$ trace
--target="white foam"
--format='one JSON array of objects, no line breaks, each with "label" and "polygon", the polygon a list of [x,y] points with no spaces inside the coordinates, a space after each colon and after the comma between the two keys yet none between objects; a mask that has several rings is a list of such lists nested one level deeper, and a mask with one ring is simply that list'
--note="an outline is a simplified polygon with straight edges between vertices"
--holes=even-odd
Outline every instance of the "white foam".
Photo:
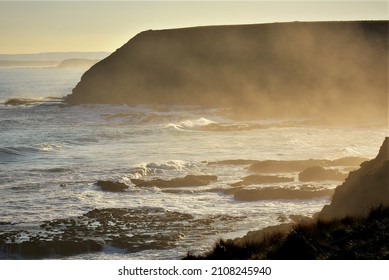
[{"label": "white foam", "polygon": [[196,119],[189,119],[182,121],[178,123],[170,123],[166,125],[167,128],[171,127],[179,130],[190,129],[195,129],[204,127],[212,124],[216,124],[217,123],[213,121],[203,117]]}]

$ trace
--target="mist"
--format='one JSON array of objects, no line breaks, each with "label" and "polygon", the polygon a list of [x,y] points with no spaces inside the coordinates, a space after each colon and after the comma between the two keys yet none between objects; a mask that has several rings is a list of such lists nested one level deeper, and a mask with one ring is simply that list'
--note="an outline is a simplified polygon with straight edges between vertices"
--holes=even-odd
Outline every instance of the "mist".
[{"label": "mist", "polygon": [[70,103],[101,103],[139,105],[189,105],[230,109],[230,114],[236,118],[317,118],[328,121],[359,123],[375,122],[383,125],[387,123],[388,41],[387,37],[388,27],[386,20],[375,22],[301,22],[231,26],[200,27],[154,31],[150,30],[140,33],[106,59],[97,64],[84,74],[80,82],[66,99]]}]

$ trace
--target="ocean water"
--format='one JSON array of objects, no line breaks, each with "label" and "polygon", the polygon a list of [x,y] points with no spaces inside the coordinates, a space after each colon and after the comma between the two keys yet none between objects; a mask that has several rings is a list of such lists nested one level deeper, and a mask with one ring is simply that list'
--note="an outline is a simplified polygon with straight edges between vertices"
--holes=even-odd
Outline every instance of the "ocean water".
[{"label": "ocean water", "polygon": [[[96,209],[107,211],[104,229],[98,219],[87,222],[87,227],[74,235],[78,238],[99,241],[107,245],[95,252],[84,251],[77,254],[52,254],[43,258],[107,259],[177,259],[189,252],[200,253],[206,251],[218,239],[242,236],[249,231],[291,220],[290,215],[311,216],[331,200],[328,195],[311,199],[276,199],[241,201],[223,190],[230,190],[232,184],[253,173],[247,164],[223,163],[219,161],[240,159],[261,161],[270,160],[336,159],[348,156],[370,158],[375,156],[386,134],[386,129],[377,127],[306,126],[302,120],[262,120],[238,121],[228,118],[225,110],[188,107],[167,107],[88,105],[70,106],[62,103],[59,98],[69,94],[80,78],[84,70],[49,68],[0,68],[0,235],[7,233],[10,237],[6,242],[19,244],[32,238],[53,241],[37,229],[47,222],[72,220],[80,223]],[[135,179],[150,180],[154,179],[173,180],[187,175],[215,175],[217,180],[201,186],[138,187],[131,180]],[[266,174],[292,177],[294,182],[253,184],[246,188],[299,188],[306,187],[334,189],[341,181],[299,182],[297,171]],[[105,192],[96,183],[100,180],[125,183],[129,188],[122,192]],[[24,258],[21,254],[5,250],[3,246],[0,258]],[[119,230],[126,242],[125,246],[113,237]],[[126,217],[126,228],[117,226]],[[351,167],[341,165],[340,170],[348,171]],[[125,211],[117,214],[117,208]],[[12,105],[6,102],[14,99]],[[107,238],[116,242],[106,242]]]}]

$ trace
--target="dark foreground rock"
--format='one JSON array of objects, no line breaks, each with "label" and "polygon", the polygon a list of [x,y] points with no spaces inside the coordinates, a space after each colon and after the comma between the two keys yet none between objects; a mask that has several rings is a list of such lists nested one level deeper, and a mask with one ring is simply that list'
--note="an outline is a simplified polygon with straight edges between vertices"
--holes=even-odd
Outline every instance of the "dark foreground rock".
[{"label": "dark foreground rock", "polygon": [[359,170],[351,172],[345,182],[341,185],[337,187],[334,195],[331,204],[324,207],[318,216],[321,219],[327,219],[342,218],[348,216],[367,215],[371,209],[382,205],[389,208],[389,137],[386,137],[382,145],[376,158],[372,160],[364,162]]},{"label": "dark foreground rock", "polygon": [[158,179],[148,180],[148,181],[140,179],[131,179],[131,182],[135,184],[138,187],[150,187],[167,188],[182,187],[205,186],[210,184],[213,182],[217,181],[217,176],[211,175],[186,175],[185,177],[179,178],[175,178],[170,180]]},{"label": "dark foreground rock", "polygon": [[33,258],[49,256],[73,255],[88,252],[95,252],[103,250],[103,245],[95,240],[77,240],[76,238],[73,240],[38,240],[24,241],[20,243],[2,243],[0,246],[0,252],[8,254],[15,254],[29,258]]},{"label": "dark foreground rock", "polygon": [[120,192],[125,190],[129,187],[125,184],[120,182],[106,181],[100,180],[95,184],[100,187],[101,187],[101,189],[105,191]]},{"label": "dark foreground rock", "polygon": [[[73,104],[90,103],[168,105],[186,105],[231,108],[233,113],[240,117],[271,118],[316,117],[325,117],[359,124],[363,120],[369,121],[374,120],[386,123],[387,104],[381,101],[387,98],[387,85],[388,25],[387,21],[361,21],[357,22],[304,22],[202,27],[164,30],[148,30],[137,35],[107,58],[97,63],[82,76],[81,80],[70,95],[66,97],[66,102]],[[360,104],[364,104],[364,110],[360,110]],[[335,99],[330,93],[336,93]],[[359,118],[355,118],[357,110]]]},{"label": "dark foreground rock", "polygon": [[16,256],[29,259],[50,258],[102,251],[107,246],[122,249],[123,253],[151,250],[167,249],[177,246],[186,246],[194,236],[202,236],[205,232],[212,234],[230,231],[236,221],[243,219],[245,217],[233,217],[226,215],[212,215],[200,217],[174,211],[167,211],[160,208],[137,208],[133,209],[121,208],[108,208],[106,209],[95,209],[77,217],[53,220],[35,224],[19,224],[13,225],[4,223],[0,225],[0,253]]}]

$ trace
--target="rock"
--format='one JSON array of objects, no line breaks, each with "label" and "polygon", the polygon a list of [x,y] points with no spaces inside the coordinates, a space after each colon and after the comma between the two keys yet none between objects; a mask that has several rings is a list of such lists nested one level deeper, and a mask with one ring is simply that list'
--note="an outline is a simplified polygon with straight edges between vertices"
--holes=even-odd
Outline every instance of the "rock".
[{"label": "rock", "polygon": [[258,162],[257,160],[252,160],[238,159],[235,159],[231,160],[223,160],[211,162],[208,162],[208,165],[249,165]]},{"label": "rock", "polygon": [[[387,21],[364,21],[344,22],[303,22],[203,27],[187,28],[141,32],[108,57],[93,66],[82,76],[81,80],[66,99],[69,104],[96,103],[121,104],[136,105],[140,104],[155,105],[186,105],[231,108],[233,116],[245,117],[289,119],[295,117],[324,117],[361,124],[361,120],[375,120],[386,124],[387,103],[381,101],[387,99],[387,60],[388,26]],[[359,109],[363,102],[364,110]],[[365,98],[368,91],[370,98]],[[358,118],[354,117],[357,110]]]},{"label": "rock", "polygon": [[303,189],[299,190],[299,189],[276,188],[270,187],[264,187],[266,188],[250,189],[244,189],[238,190],[234,192],[234,197],[236,200],[245,201],[273,200],[282,199],[311,199],[319,197],[327,196],[331,196],[335,190],[329,189],[316,189],[312,188],[311,190]]},{"label": "rock", "polygon": [[331,180],[340,181],[344,180],[347,176],[347,174],[342,173],[338,171],[330,169],[326,169],[322,167],[318,166],[313,166],[315,167],[309,167],[303,171],[299,173],[299,180],[304,182],[309,181],[322,181]]},{"label": "rock", "polygon": [[310,167],[315,166],[324,167],[347,166],[359,166],[363,161],[367,160],[366,158],[356,157],[347,157],[334,160],[319,159],[297,160],[284,160],[286,161],[273,160],[257,161],[250,165],[249,170],[253,172],[262,173],[271,173],[294,172],[300,172]]},{"label": "rock", "polygon": [[332,199],[331,204],[324,207],[318,216],[321,219],[327,219],[342,218],[348,216],[366,216],[372,208],[381,206],[389,207],[389,137],[386,137],[382,145],[376,158],[372,160],[364,162],[359,170],[351,172],[345,182],[341,185],[337,187]]},{"label": "rock", "polygon": [[249,170],[253,172],[264,173],[271,173],[294,172],[298,172],[303,170],[309,167],[314,165],[321,166],[327,165],[329,161],[327,160],[319,160],[312,159],[308,160],[297,160],[285,161],[271,160],[259,161],[250,165]]},{"label": "rock", "polygon": [[48,241],[38,240],[36,241],[25,241],[19,244],[15,243],[11,244],[6,244],[6,248],[4,248],[3,252],[12,253],[17,253],[25,257],[38,258],[53,255],[72,255],[82,253],[96,252],[102,250],[102,245],[96,241],[92,240],[84,240],[62,241],[64,240]]},{"label": "rock", "polygon": [[235,226],[237,221],[242,221],[246,217],[236,217],[225,215],[209,215],[202,217],[195,217],[190,214],[156,208],[146,207],[144,208],[114,208],[94,209],[81,216],[47,221],[41,224],[17,224],[13,226],[6,224],[0,226],[0,253],[15,254],[23,258],[56,258],[60,256],[94,252],[103,250],[105,246],[120,248],[124,252],[136,252],[144,250],[165,250],[176,246],[186,246],[194,236],[202,236],[205,232],[213,235],[231,231]]},{"label": "rock", "polygon": [[170,180],[158,179],[149,180],[149,181],[138,179],[131,179],[131,182],[135,184],[138,187],[153,187],[164,188],[181,187],[204,186],[208,185],[213,182],[217,181],[217,176],[211,175],[188,175],[182,178],[175,178]]},{"label": "rock", "polygon": [[254,175],[250,175],[243,178],[242,177],[242,181],[232,184],[233,187],[240,186],[250,185],[257,184],[276,183],[291,182],[295,180],[292,178],[276,176]]},{"label": "rock", "polygon": [[97,181],[96,185],[101,187],[102,190],[107,191],[117,192],[121,192],[128,188],[129,187],[125,184],[120,182],[104,181],[100,180],[101,181]]}]

